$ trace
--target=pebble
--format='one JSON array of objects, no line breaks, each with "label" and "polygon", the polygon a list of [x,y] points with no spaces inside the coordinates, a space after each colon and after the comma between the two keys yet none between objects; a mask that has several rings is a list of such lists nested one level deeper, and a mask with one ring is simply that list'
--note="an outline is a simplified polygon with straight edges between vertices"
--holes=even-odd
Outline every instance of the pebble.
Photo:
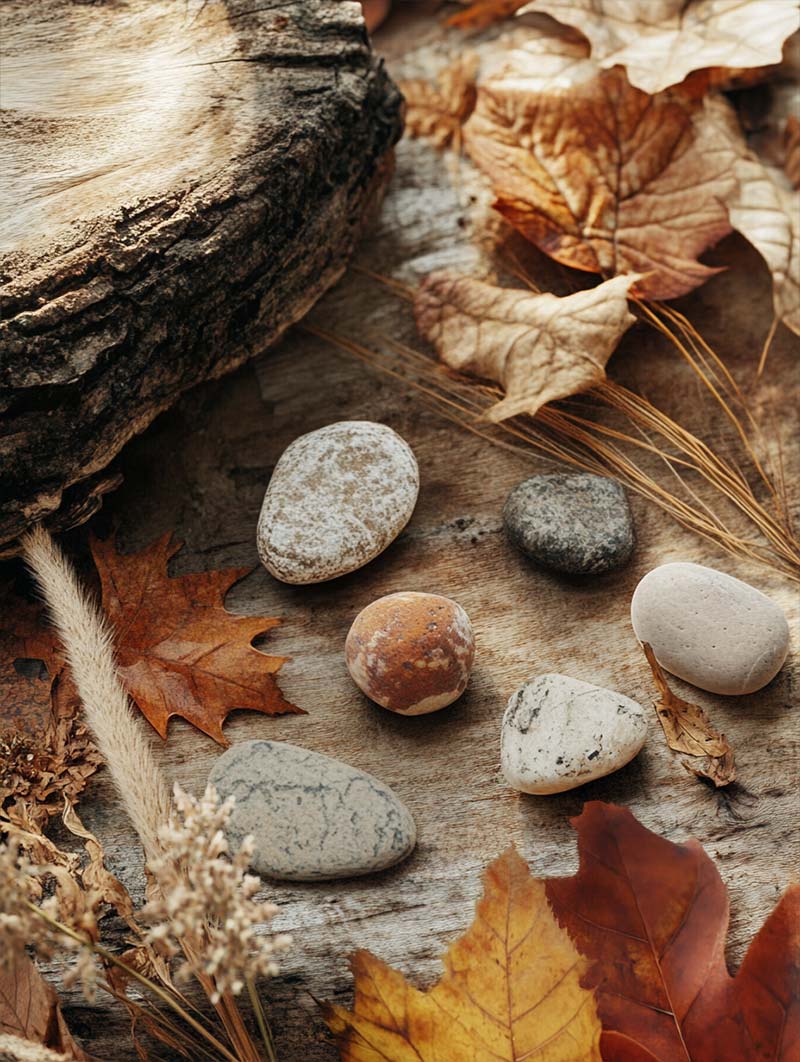
[{"label": "pebble", "polygon": [[635,539],[632,517],[625,491],[617,481],[590,474],[567,474],[557,473],[534,476],[522,482],[509,494],[502,517],[510,540],[524,553],[543,566],[557,572],[575,575],[601,574],[617,570],[627,563],[634,549]]},{"label": "pebble", "polygon": [[412,516],[419,490],[419,471],[412,449],[397,433],[385,425],[366,421],[342,421],[299,437],[281,455],[267,489],[258,522],[257,542],[260,559],[271,574],[285,583],[306,584],[329,580],[358,569],[380,554],[397,536]]},{"label": "pebble", "polygon": [[647,733],[646,712],[640,704],[618,693],[560,674],[545,674],[525,683],[510,699],[502,721],[501,746],[501,764],[503,775],[510,786],[524,793],[549,794],[562,792],[607,775],[627,764],[642,749]]},{"label": "pebble", "polygon": [[380,598],[361,611],[353,623],[347,637],[345,649],[346,663],[354,681],[365,694],[384,708],[406,715],[427,714],[446,707],[463,693],[468,683],[474,659],[475,646],[472,628],[467,614],[459,604],[445,597],[420,592],[400,592]]},{"label": "pebble", "polygon": [[321,754],[282,742],[252,740],[233,745],[216,760],[209,779],[223,798],[234,794],[236,800],[227,833],[232,846],[238,846],[248,834],[256,839],[252,867],[264,877],[300,881],[329,880],[365,875],[392,866],[412,853],[416,839],[416,828],[410,812],[390,788],[371,775]]},{"label": "pebble", "polygon": [[756,588],[723,572],[692,563],[677,562],[665,564],[648,572],[636,586],[631,605],[631,619],[637,639],[650,644],[657,660],[666,670],[701,689],[720,694],[739,695],[755,692],[772,680],[782,666],[788,653],[790,632],[785,615],[778,605]]}]

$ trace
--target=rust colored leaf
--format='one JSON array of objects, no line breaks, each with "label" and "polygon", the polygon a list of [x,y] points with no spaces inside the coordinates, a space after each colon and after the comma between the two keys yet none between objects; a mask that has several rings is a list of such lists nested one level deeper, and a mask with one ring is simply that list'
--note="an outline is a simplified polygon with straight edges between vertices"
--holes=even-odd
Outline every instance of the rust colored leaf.
[{"label": "rust colored leaf", "polygon": [[365,22],[369,31],[372,32],[378,28],[388,15],[391,5],[391,0],[362,0],[362,5]]},{"label": "rust colored leaf", "polygon": [[44,1046],[76,1062],[90,1062],[89,1056],[82,1050],[71,1036],[63,1017],[56,992],[43,978],[35,964],[21,951],[6,956],[9,965],[0,968],[0,1034],[6,1034]]},{"label": "rust colored leaf", "polygon": [[54,631],[47,623],[42,607],[26,601],[7,590],[0,608],[0,806],[26,802],[34,819],[40,823],[61,812],[65,798],[74,803],[101,761],[81,716],[79,698],[60,653]]},{"label": "rust colored leaf", "polygon": [[469,116],[474,106],[476,95],[475,75],[478,67],[478,58],[474,53],[465,52],[440,72],[434,82],[423,79],[413,79],[400,82],[399,86],[405,98],[405,121],[406,133],[411,137],[428,139],[437,147],[442,149],[453,144],[460,146],[462,126]]},{"label": "rust colored leaf", "polygon": [[172,578],[167,575],[167,563],[181,547],[167,534],[139,553],[119,555],[113,540],[91,539],[92,552],[101,581],[103,609],[113,626],[120,674],[132,698],[162,738],[166,738],[168,722],[172,716],[180,716],[224,746],[228,744],[221,727],[231,710],[245,708],[268,714],[305,713],[285,700],[274,678],[287,658],[265,655],[250,644],[259,635],[279,625],[279,619],[231,614],[224,609],[225,594],[252,569],[234,569],[190,574]]},{"label": "rust colored leaf", "polygon": [[458,12],[450,17],[447,21],[448,25],[462,29],[475,30],[483,29],[495,22],[509,17],[529,2],[529,0],[476,0],[468,4],[464,12]]},{"label": "rust colored leaf", "polygon": [[490,865],[484,875],[484,894],[477,906],[475,922],[444,956],[445,976],[426,993],[409,985],[401,975],[364,950],[356,953],[352,962],[357,987],[353,1013],[334,1005],[324,1005],[324,1016],[335,1036],[344,1062],[517,1062],[539,1059],[543,1062],[599,1062],[600,1026],[592,993],[579,985],[586,967],[565,933],[559,929],[548,906],[543,883],[532,878],[526,864],[512,848]]},{"label": "rust colored leaf", "polygon": [[736,978],[729,976],[723,956],[729,916],[728,896],[715,866],[695,840],[677,845],[643,828],[628,810],[592,801],[573,822],[578,834],[580,865],[575,877],[547,881],[547,896],[558,919],[582,953],[595,962],[589,983],[595,986],[603,1029],[603,1057],[622,1060],[682,1059],[691,1062],[791,1062],[800,1046],[800,886],[791,886],[752,943]]},{"label": "rust colored leaf", "polygon": [[505,389],[505,397],[485,414],[495,423],[523,412],[533,414],[546,403],[587,390],[605,379],[605,365],[625,332],[635,319],[628,309],[627,292],[638,276],[617,277],[591,289],[560,298],[551,294],[533,294],[524,290],[505,289],[443,271],[429,275],[418,293],[414,307],[419,332],[434,345],[440,358],[452,369],[495,381]]},{"label": "rust colored leaf", "polygon": [[529,9],[549,14],[560,22],[580,30],[590,41],[592,57],[602,68],[608,69],[618,65],[626,68],[628,80],[633,86],[652,94],[682,82],[692,71],[710,68],[754,68],[781,63],[783,43],[800,25],[800,13],[795,2],[777,3],[773,0],[534,0]]},{"label": "rust colored leaf", "polygon": [[672,750],[693,756],[707,758],[707,762],[702,766],[686,765],[689,770],[699,776],[708,778],[718,787],[729,784],[735,780],[736,775],[733,750],[727,739],[714,728],[704,710],[698,705],[678,697],[670,688],[649,644],[643,643],[642,647],[645,653],[660,695],[654,706],[668,745]]},{"label": "rust colored leaf", "polygon": [[698,256],[732,229],[724,201],[734,186],[731,143],[715,116],[715,107],[727,105],[715,97],[699,102],[686,93],[668,92],[653,97],[630,86],[622,70],[599,71],[578,37],[541,34],[512,53],[506,67],[480,84],[476,107],[463,132],[468,153],[491,180],[496,197],[495,206],[520,232],[559,262],[607,277],[634,272],[647,274],[636,289],[649,298],[673,298],[692,290],[718,271],[698,262]]}]

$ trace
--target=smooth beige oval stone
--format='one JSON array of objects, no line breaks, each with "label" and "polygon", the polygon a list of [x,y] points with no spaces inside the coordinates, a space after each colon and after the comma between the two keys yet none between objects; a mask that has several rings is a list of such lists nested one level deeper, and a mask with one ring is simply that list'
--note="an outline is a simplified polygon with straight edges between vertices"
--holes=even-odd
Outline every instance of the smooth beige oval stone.
[{"label": "smooth beige oval stone", "polygon": [[472,628],[466,612],[458,603],[439,595],[411,591],[391,594],[372,602],[355,619],[347,636],[345,648],[346,663],[354,681],[365,694],[384,708],[405,715],[428,714],[450,705],[463,693],[468,683],[474,659],[475,646]]},{"label": "smooth beige oval stone", "polygon": [[276,466],[266,492],[258,524],[257,541],[259,555],[267,570],[281,581],[293,584],[309,584],[329,580],[360,568],[381,553],[395,539],[411,517],[419,491],[418,465],[410,447],[397,433],[385,425],[364,421],[341,421],[297,438],[283,453]]},{"label": "smooth beige oval stone", "polygon": [[755,692],[772,680],[784,663],[789,648],[789,627],[784,613],[776,603],[751,585],[714,569],[691,563],[677,562],[657,567],[644,576],[635,590],[631,605],[632,625],[639,641],[649,643],[659,663],[669,672],[702,689],[718,694],[739,695]]}]

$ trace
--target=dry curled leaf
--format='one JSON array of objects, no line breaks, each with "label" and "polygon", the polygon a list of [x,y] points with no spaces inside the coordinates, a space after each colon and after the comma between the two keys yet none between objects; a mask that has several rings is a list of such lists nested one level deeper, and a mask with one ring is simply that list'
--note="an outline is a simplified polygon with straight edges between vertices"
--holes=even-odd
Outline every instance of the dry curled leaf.
[{"label": "dry curled leaf", "polygon": [[279,619],[235,615],[224,610],[224,598],[229,589],[252,569],[238,569],[197,573],[170,578],[167,573],[167,562],[181,547],[167,534],[137,554],[119,555],[113,540],[91,539],[92,554],[101,580],[103,610],[115,629],[115,645],[120,675],[132,698],[162,738],[166,738],[168,722],[172,716],[180,716],[222,745],[228,745],[221,726],[231,710],[245,708],[268,714],[303,713],[284,698],[274,678],[287,658],[266,655],[252,647],[253,639],[278,625]]},{"label": "dry curled leaf", "polygon": [[428,139],[439,149],[455,144],[460,147],[462,126],[469,116],[474,106],[476,95],[475,75],[478,67],[478,58],[474,53],[465,52],[442,70],[433,82],[423,79],[413,79],[400,82],[399,87],[405,99],[405,131],[411,137]]},{"label": "dry curled leaf", "polygon": [[537,294],[515,289],[504,289],[470,278],[441,271],[429,275],[414,301],[418,331],[433,344],[440,358],[452,369],[495,381],[503,387],[506,396],[485,414],[490,420],[498,422],[521,413],[535,414],[546,403],[584,391],[605,380],[605,365],[625,332],[635,319],[628,309],[627,292],[638,276],[617,277],[588,290],[560,298],[549,293]]},{"label": "dry curled leaf", "polygon": [[733,751],[727,739],[714,728],[704,710],[698,705],[678,697],[670,688],[650,645],[644,642],[642,646],[660,694],[654,706],[668,745],[672,750],[693,756],[707,758],[707,762],[701,767],[687,765],[690,770],[699,776],[708,778],[718,787],[729,784],[735,780],[736,775]]},{"label": "dry curled leaf", "polygon": [[55,990],[43,978],[35,964],[22,952],[15,952],[5,956],[9,963],[4,967],[0,966],[0,1034],[13,1036],[50,1049],[74,1062],[89,1062],[89,1056],[80,1048],[71,1035],[64,1020]]},{"label": "dry curled leaf", "polygon": [[672,92],[653,97],[630,86],[621,70],[599,71],[576,36],[542,34],[511,53],[508,65],[479,85],[477,105],[463,132],[467,152],[493,183],[496,209],[543,251],[564,264],[608,277],[631,272],[648,274],[637,286],[639,293],[651,298],[673,298],[689,292],[718,271],[699,263],[698,256],[730,231],[731,224],[723,201],[732,190],[731,146],[715,118],[716,98],[698,102],[689,95]]},{"label": "dry curled leaf", "polygon": [[47,623],[41,606],[26,601],[6,591],[0,611],[0,806],[27,804],[31,817],[40,823],[61,811],[64,799],[74,802],[102,761],[81,715],[79,698],[60,653],[54,631]]},{"label": "dry curled leaf", "polygon": [[589,984],[595,985],[603,1028],[603,1058],[646,1062],[677,1059],[694,1062],[791,1062],[800,1042],[800,886],[790,886],[753,941],[735,979],[729,975],[724,959],[729,916],[728,893],[713,863],[695,840],[677,845],[645,829],[627,809],[591,801],[573,823],[578,833],[580,865],[575,877],[547,881],[547,896],[557,917],[581,952],[595,963]]},{"label": "dry curled leaf", "polygon": [[794,0],[779,2],[775,0],[532,0],[527,9],[547,13],[562,23],[580,30],[590,41],[592,57],[602,68],[625,67],[630,84],[652,95],[680,82],[693,71],[716,67],[745,69],[781,63],[783,43],[800,25],[800,12]]},{"label": "dry curled leaf", "polygon": [[541,1058],[542,1062],[600,1062],[600,1028],[592,993],[580,986],[586,967],[565,933],[559,928],[548,906],[543,883],[532,878],[526,864],[512,848],[490,865],[484,875],[484,892],[471,927],[450,948],[444,959],[445,972],[439,983],[425,993],[409,985],[401,975],[364,950],[356,953],[352,962],[357,987],[353,1013],[334,1005],[324,1005],[324,1017],[335,1036],[344,1062],[520,1062]]}]

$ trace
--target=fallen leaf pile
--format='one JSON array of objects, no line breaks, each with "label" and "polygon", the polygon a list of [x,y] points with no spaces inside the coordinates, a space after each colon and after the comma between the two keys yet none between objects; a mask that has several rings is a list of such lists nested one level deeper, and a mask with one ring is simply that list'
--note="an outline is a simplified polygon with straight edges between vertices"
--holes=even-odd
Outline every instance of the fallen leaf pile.
[{"label": "fallen leaf pile", "polygon": [[520,290],[504,289],[467,277],[461,277],[444,271],[430,275],[417,294],[415,308],[418,329],[450,368],[500,383],[506,396],[486,413],[487,419],[498,422],[521,413],[535,414],[542,405],[589,389],[605,379],[605,365],[623,335],[635,319],[628,309],[627,292],[638,276],[617,277],[594,288],[561,298],[549,293],[535,294]]},{"label": "fallen leaf pile", "polygon": [[113,540],[92,539],[92,554],[101,580],[103,609],[113,627],[120,675],[134,702],[163,739],[167,736],[168,721],[173,715],[182,717],[223,746],[228,744],[221,725],[233,709],[245,708],[268,714],[303,713],[284,699],[275,678],[286,658],[267,655],[253,648],[253,639],[279,625],[276,618],[233,615],[224,609],[224,598],[231,586],[250,572],[250,568],[196,573],[169,578],[166,565],[181,547],[167,534],[137,554],[120,555]]},{"label": "fallen leaf pile", "polygon": [[61,813],[65,798],[74,803],[102,761],[80,716],[80,703],[68,670],[59,651],[55,634],[48,624],[42,607],[6,591],[0,611],[0,806],[17,806],[24,802],[32,807],[37,821],[43,822],[50,816]]},{"label": "fallen leaf pile", "polygon": [[671,690],[650,645],[644,643],[643,648],[659,691],[659,700],[655,702],[657,715],[668,745],[672,750],[693,756],[706,758],[706,762],[700,767],[685,766],[699,776],[707,778],[719,787],[729,784],[735,780],[736,775],[733,749],[727,739],[714,728],[705,712],[699,705],[683,700]]},{"label": "fallen leaf pile", "polygon": [[724,953],[729,913],[727,893],[715,866],[695,840],[677,845],[643,828],[628,810],[592,801],[575,821],[581,866],[574,877],[536,881],[513,849],[496,860],[484,874],[484,893],[473,925],[446,953],[444,978],[424,993],[366,951],[357,953],[353,961],[356,989],[354,1010],[326,1004],[324,1013],[345,1062],[520,1062],[538,1059],[560,1062],[600,1059],[628,1062],[683,1059],[687,1062],[791,1062],[800,1042],[800,885],[790,887],[751,944],[736,978],[728,975]]}]

